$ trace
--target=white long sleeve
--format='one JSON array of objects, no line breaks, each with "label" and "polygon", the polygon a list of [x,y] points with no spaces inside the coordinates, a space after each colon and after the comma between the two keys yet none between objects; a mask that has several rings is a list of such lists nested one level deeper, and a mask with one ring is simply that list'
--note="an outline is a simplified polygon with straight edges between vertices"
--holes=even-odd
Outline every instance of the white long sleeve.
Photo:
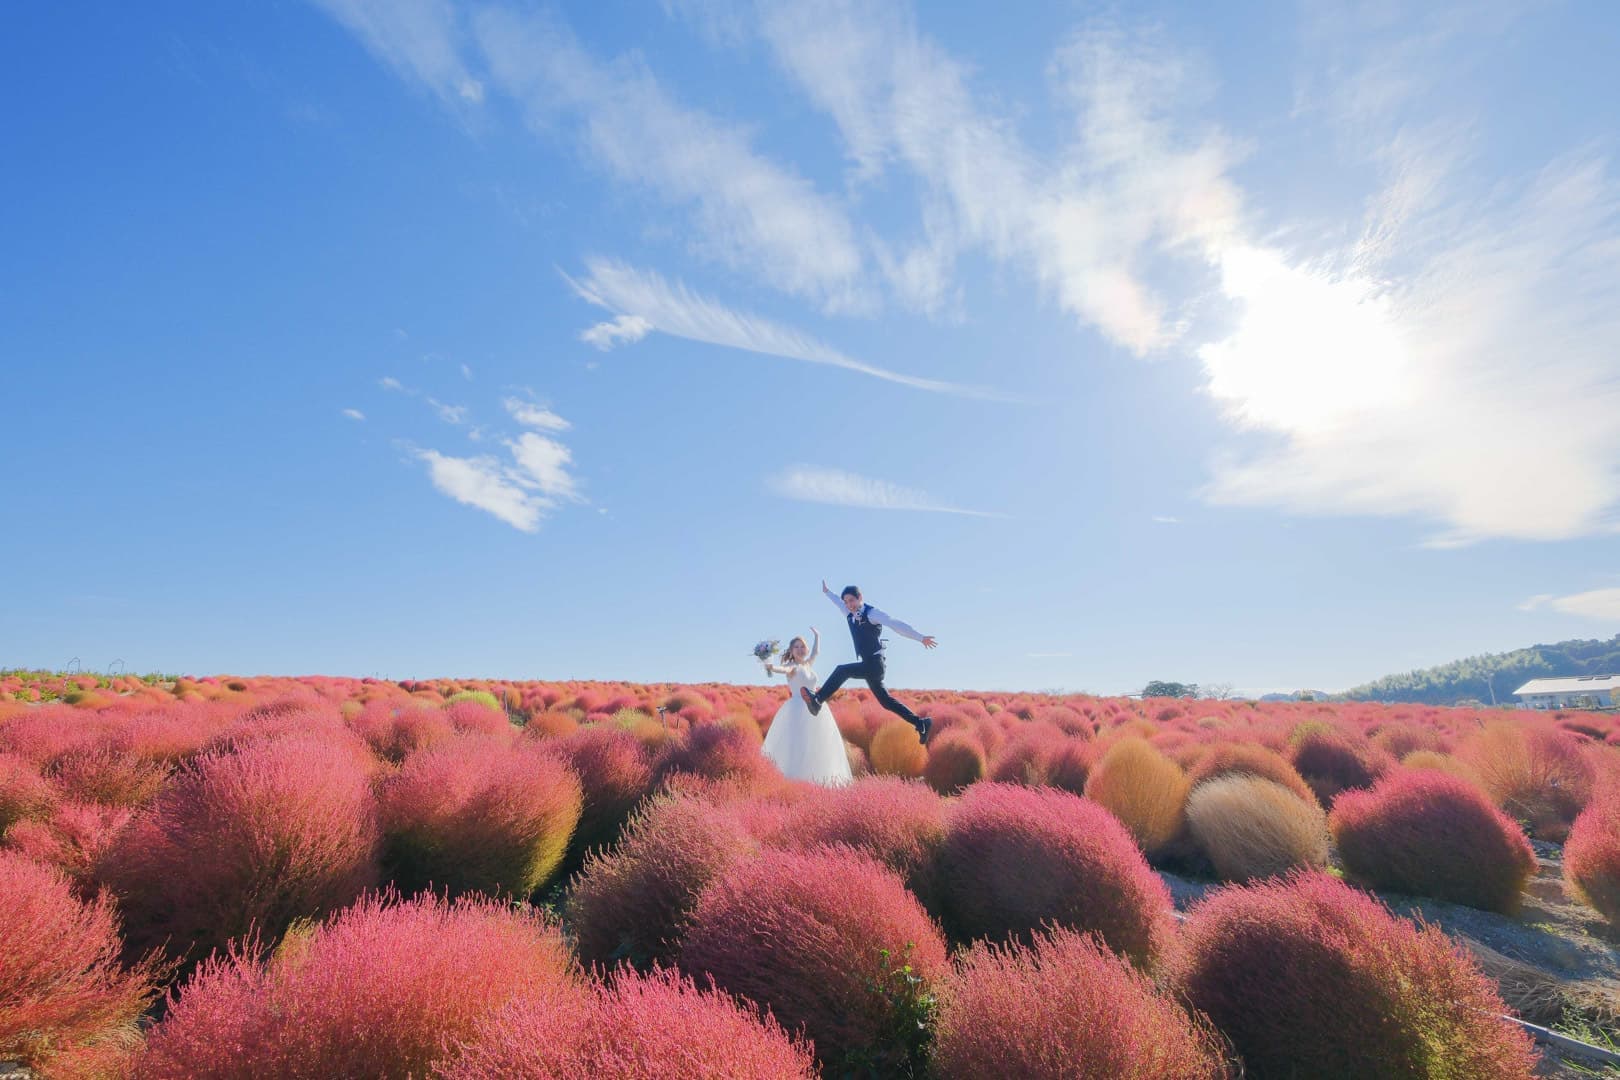
[{"label": "white long sleeve", "polygon": [[819,635],[813,635],[813,644],[805,662],[806,667],[807,666],[812,668],[819,656],[819,648],[820,642]]},{"label": "white long sleeve", "polygon": [[841,613],[847,617],[848,611],[842,599],[839,595],[833,593],[830,589],[824,588],[824,593]]},{"label": "white long sleeve", "polygon": [[878,625],[890,629],[914,641],[922,642],[925,636],[906,623],[890,616],[876,607],[872,607],[868,615],[869,620]]}]

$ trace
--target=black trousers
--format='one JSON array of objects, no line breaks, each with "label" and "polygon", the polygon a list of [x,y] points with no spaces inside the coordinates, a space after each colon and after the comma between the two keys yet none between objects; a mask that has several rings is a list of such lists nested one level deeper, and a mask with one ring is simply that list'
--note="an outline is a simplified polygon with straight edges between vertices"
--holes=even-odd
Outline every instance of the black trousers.
[{"label": "black trousers", "polygon": [[919,718],[904,705],[892,697],[884,686],[885,665],[884,658],[880,655],[837,666],[815,695],[820,702],[829,701],[849,678],[856,678],[866,681],[874,696],[881,706],[896,714],[914,726],[919,726]]}]

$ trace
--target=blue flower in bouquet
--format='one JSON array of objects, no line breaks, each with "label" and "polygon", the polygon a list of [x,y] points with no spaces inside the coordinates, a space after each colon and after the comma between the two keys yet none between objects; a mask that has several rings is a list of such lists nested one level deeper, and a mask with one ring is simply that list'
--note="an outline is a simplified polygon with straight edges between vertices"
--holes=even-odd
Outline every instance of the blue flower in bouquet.
[{"label": "blue flower in bouquet", "polygon": [[764,662],[779,652],[779,640],[772,639],[761,641],[753,647],[752,652],[756,659]]}]

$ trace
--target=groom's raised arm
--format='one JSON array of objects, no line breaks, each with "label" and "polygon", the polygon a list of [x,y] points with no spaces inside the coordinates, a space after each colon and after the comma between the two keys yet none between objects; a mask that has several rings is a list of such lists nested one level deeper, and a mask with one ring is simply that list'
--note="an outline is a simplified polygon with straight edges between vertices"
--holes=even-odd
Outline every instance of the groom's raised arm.
[{"label": "groom's raised arm", "polygon": [[836,594],[823,582],[823,592],[839,610],[841,614],[848,614],[847,610],[840,596]]}]

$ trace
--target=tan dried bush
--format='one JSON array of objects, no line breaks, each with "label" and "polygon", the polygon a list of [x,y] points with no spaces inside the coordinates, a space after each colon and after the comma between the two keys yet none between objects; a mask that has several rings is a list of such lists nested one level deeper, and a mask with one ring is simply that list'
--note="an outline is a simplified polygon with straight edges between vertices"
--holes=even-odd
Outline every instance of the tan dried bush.
[{"label": "tan dried bush", "polygon": [[1186,808],[1188,826],[1194,838],[1224,880],[1245,882],[1280,874],[1296,867],[1325,868],[1328,855],[1327,818],[1318,803],[1305,801],[1276,782],[1252,775],[1228,774],[1194,787]]},{"label": "tan dried bush", "polygon": [[1132,736],[1121,739],[1108,750],[1091,770],[1085,785],[1085,796],[1105,807],[1123,823],[1145,853],[1153,856],[1174,841],[1183,828],[1188,783],[1180,767],[1144,739]]}]

